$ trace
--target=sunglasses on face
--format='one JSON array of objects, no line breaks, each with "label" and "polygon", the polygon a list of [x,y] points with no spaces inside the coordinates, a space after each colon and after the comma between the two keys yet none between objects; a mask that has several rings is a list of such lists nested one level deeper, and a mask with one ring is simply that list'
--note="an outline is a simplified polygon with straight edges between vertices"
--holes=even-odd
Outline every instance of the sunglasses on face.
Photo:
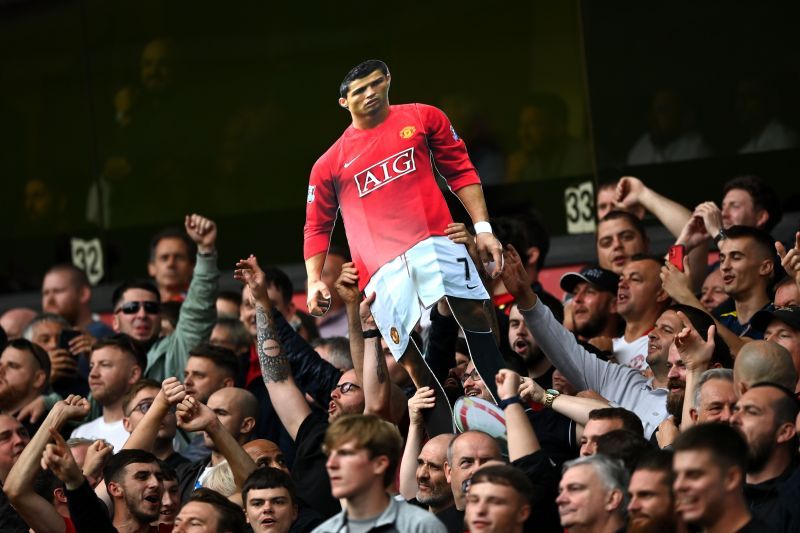
[{"label": "sunglasses on face", "polygon": [[340,394],[345,394],[349,392],[354,389],[360,389],[361,387],[354,383],[350,382],[346,382],[335,386],[333,390],[339,389]]},{"label": "sunglasses on face", "polygon": [[130,301],[122,304],[115,312],[130,315],[138,313],[142,305],[146,314],[158,314],[160,310],[160,306],[159,302],[151,301]]},{"label": "sunglasses on face", "polygon": [[[146,414],[149,410],[153,403],[153,400],[145,400],[134,406],[131,411],[131,415],[135,410],[142,414]],[[169,413],[176,413],[176,406],[172,405],[169,410]]]},{"label": "sunglasses on face", "polygon": [[476,382],[482,380],[476,368],[470,372],[466,372],[461,376],[460,380],[462,385],[464,385],[468,379],[472,378],[471,379]]}]

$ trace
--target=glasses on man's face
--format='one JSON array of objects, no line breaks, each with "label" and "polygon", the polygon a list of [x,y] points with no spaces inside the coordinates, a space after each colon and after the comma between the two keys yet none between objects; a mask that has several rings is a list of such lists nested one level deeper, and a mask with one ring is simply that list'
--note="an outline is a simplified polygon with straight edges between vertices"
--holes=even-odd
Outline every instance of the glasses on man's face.
[{"label": "glasses on man's face", "polygon": [[350,382],[346,382],[335,386],[332,391],[338,389],[342,395],[347,393],[354,389],[360,389],[361,387],[354,383]]},{"label": "glasses on man's face", "polygon": [[160,306],[159,302],[151,301],[131,301],[123,303],[120,307],[115,310],[115,313],[122,313],[128,315],[137,314],[143,305],[146,314],[158,314],[160,310]]},{"label": "glasses on man's face", "polygon": [[460,381],[463,386],[469,378],[476,382],[481,381],[481,377],[475,367],[471,372],[466,372],[461,376]]},{"label": "glasses on man's face", "polygon": [[[144,400],[132,408],[131,414],[136,411],[144,415],[148,412],[154,401],[152,400]],[[176,405],[171,405],[168,412],[174,414],[176,411]]]}]

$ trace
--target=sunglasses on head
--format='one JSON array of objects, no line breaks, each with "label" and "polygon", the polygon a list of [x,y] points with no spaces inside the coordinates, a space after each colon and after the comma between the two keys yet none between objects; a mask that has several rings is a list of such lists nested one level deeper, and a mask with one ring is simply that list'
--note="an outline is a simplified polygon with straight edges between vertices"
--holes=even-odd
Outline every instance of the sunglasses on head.
[{"label": "sunglasses on head", "polygon": [[159,302],[151,301],[130,301],[122,304],[114,313],[121,313],[129,315],[138,313],[142,305],[146,314],[158,314],[160,310],[160,306]]}]

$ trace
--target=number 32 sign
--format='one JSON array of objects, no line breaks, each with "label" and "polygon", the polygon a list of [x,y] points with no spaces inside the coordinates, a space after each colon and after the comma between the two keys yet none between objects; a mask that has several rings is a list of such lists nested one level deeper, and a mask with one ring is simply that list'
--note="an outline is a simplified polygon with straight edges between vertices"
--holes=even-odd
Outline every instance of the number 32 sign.
[{"label": "number 32 sign", "polygon": [[102,246],[99,238],[95,238],[90,240],[84,240],[76,238],[71,238],[71,255],[73,265],[85,272],[91,285],[95,285],[104,277],[104,266]]},{"label": "number 32 sign", "polygon": [[567,227],[568,234],[590,233],[595,231],[594,194],[594,185],[592,181],[586,181],[574,187],[567,187],[564,192]]}]

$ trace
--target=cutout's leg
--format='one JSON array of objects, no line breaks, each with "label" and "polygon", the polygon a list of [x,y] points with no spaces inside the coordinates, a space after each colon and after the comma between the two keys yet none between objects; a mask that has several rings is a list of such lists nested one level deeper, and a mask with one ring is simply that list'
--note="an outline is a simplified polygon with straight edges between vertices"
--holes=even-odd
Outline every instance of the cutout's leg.
[{"label": "cutout's leg", "polygon": [[491,322],[488,313],[494,311],[486,307],[491,305],[488,301],[472,300],[448,296],[447,301],[456,320],[463,331],[470,355],[480,376],[493,398],[497,401],[498,396],[495,381],[495,376],[505,365],[492,330]]},{"label": "cutout's leg", "polygon": [[435,407],[425,413],[425,428],[429,438],[446,433],[454,433],[452,408],[442,387],[424,360],[419,349],[411,339],[399,362],[406,370],[417,388],[425,386],[431,387],[435,392]]}]

